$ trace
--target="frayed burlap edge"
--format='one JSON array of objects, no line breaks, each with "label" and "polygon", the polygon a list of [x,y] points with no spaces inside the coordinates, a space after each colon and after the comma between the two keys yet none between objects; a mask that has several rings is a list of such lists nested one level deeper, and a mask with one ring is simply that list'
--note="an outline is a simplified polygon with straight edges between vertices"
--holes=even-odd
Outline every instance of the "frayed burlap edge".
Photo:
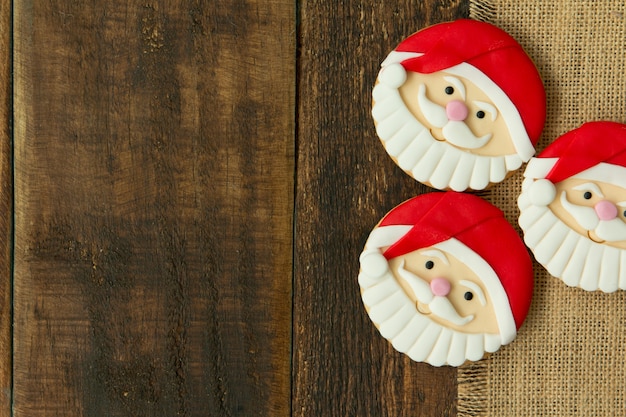
[{"label": "frayed burlap edge", "polygon": [[475,20],[487,22],[490,22],[495,15],[496,9],[492,2],[488,0],[484,0],[480,1],[476,0],[470,0],[469,5],[469,17]]},{"label": "frayed burlap edge", "polygon": [[458,394],[457,417],[476,417],[483,414],[487,403],[488,364],[486,363],[491,359],[487,358],[480,361],[466,364],[460,367],[457,374]]}]

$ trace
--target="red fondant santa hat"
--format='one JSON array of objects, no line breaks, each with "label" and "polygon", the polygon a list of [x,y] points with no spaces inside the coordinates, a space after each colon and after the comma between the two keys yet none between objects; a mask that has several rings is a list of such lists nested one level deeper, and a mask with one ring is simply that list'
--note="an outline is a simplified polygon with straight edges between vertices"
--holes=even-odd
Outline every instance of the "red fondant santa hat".
[{"label": "red fondant santa hat", "polygon": [[490,24],[472,20],[463,19],[428,27],[412,35],[399,44],[395,51],[392,51],[382,64],[380,79],[388,82],[396,88],[402,84],[406,78],[405,70],[423,73],[431,73],[444,70],[448,73],[468,78],[490,97],[504,118],[512,137],[517,152],[526,163],[534,153],[534,146],[538,140],[545,122],[546,106],[545,93],[540,76],[532,61],[517,42],[504,31]]},{"label": "red fondant santa hat", "polygon": [[608,183],[626,188],[626,125],[619,123],[607,121],[587,122],[578,128],[566,133],[558,138],[536,157],[531,159],[524,173],[525,177],[539,180],[532,184],[529,195],[533,203],[539,205],[546,205],[554,199],[556,192],[554,188],[554,184],[571,177]]},{"label": "red fondant santa hat", "polygon": [[[387,248],[382,255],[388,260],[422,248],[433,247],[450,253],[474,271],[482,281],[493,303],[503,344],[511,342],[528,313],[533,287],[533,276],[531,259],[522,241],[499,209],[476,196],[449,191],[425,194],[411,199],[392,210],[371,234],[367,244],[368,250]],[[379,257],[378,268],[382,268]]]}]

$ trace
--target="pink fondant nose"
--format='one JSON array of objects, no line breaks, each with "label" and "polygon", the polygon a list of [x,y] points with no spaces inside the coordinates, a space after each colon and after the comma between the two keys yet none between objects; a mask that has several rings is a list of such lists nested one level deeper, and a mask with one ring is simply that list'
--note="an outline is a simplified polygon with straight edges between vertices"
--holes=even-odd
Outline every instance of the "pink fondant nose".
[{"label": "pink fondant nose", "polygon": [[446,106],[446,113],[449,120],[454,121],[462,121],[466,119],[468,115],[468,109],[463,101],[455,100],[451,100],[453,101],[448,102]]},{"label": "pink fondant nose", "polygon": [[441,277],[437,277],[430,282],[430,287],[433,295],[438,296],[446,296],[450,291],[451,286],[447,279]]},{"label": "pink fondant nose", "polygon": [[594,207],[595,211],[599,219],[605,221],[611,220],[617,217],[618,211],[616,205],[611,202],[607,200],[600,200]]}]

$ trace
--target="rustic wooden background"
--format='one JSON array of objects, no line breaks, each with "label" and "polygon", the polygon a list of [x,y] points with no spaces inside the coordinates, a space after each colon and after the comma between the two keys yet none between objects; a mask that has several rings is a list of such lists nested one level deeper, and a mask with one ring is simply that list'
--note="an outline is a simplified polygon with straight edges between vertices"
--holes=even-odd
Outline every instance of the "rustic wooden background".
[{"label": "rustic wooden background", "polygon": [[364,313],[357,284],[358,256],[371,227],[392,207],[426,189],[399,171],[378,143],[369,113],[371,88],[381,59],[402,39],[423,26],[468,15],[465,0],[382,1],[193,0],[185,1],[23,0],[0,2],[0,112],[4,121],[0,140],[0,417],[86,416],[456,416],[456,370],[413,363],[382,339]]}]

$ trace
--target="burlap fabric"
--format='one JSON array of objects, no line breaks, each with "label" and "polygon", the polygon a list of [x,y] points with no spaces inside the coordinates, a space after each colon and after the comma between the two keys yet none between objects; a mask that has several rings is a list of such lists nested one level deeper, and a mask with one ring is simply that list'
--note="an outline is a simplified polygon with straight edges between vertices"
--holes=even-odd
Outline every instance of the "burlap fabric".
[{"label": "burlap fabric", "polygon": [[[535,262],[535,291],[530,313],[516,340],[485,360],[461,367],[458,374],[458,416],[626,416],[626,291],[608,294],[569,288],[551,276]],[[626,5],[624,0],[496,0],[486,1],[470,0],[471,18],[490,22],[505,30],[518,40],[535,62],[544,80],[548,102],[548,115],[544,132],[538,146],[539,152],[560,135],[590,120],[609,120],[626,122]],[[521,188],[521,172],[481,195],[503,209],[511,223],[517,227],[518,210],[515,202]]]}]

